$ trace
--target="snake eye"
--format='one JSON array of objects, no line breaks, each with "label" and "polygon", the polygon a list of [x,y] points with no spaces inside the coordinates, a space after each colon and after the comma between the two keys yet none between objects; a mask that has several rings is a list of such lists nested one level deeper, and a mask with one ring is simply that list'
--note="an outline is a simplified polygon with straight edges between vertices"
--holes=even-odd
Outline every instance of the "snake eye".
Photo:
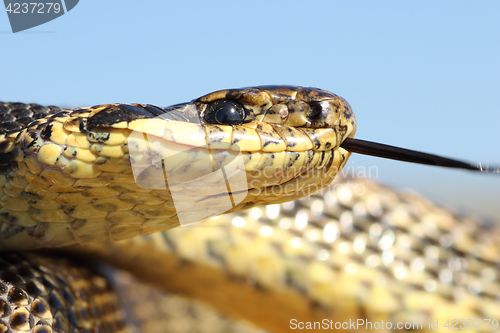
[{"label": "snake eye", "polygon": [[214,124],[231,125],[237,125],[242,124],[244,120],[246,115],[245,110],[242,105],[234,101],[228,100],[220,100],[212,102],[208,105],[204,114],[204,119],[206,123]]}]

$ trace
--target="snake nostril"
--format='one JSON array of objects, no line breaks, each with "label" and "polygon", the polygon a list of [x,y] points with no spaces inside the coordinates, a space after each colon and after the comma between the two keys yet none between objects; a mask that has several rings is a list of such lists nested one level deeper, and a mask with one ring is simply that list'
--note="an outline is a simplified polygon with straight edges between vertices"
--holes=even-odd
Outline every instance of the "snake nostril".
[{"label": "snake nostril", "polygon": [[314,121],[320,118],[321,115],[323,110],[321,103],[317,102],[311,102],[313,103],[309,103],[309,110],[306,115],[306,116],[310,121]]}]

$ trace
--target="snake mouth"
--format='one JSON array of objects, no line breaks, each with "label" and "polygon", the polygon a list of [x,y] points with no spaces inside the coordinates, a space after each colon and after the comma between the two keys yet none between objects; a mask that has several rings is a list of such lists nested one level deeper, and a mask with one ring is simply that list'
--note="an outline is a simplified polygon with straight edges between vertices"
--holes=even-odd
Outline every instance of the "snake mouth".
[{"label": "snake mouth", "polygon": [[[120,224],[124,222],[141,225],[140,232],[145,233],[174,227],[183,221],[189,223],[226,212],[245,209],[257,205],[282,202],[312,194],[328,184],[347,161],[350,152],[340,147],[340,143],[355,132],[355,119],[347,102],[336,95],[312,88],[290,87],[261,87],[215,92],[186,104],[175,105],[166,109],[144,104],[111,104],[58,111],[51,115],[32,122],[20,131],[5,134],[4,153],[9,153],[23,171],[28,193],[35,199],[31,204],[23,201],[22,207],[16,207],[18,200],[11,200],[2,204],[17,213],[12,213],[12,218],[25,214],[42,224],[43,228],[36,232],[32,226],[29,233],[38,235],[27,247],[36,247],[38,243],[49,244],[60,227],[66,235],[51,246],[61,246],[76,241],[83,243],[91,236],[86,233],[91,228],[104,228],[111,239],[121,239],[133,236],[134,232]],[[244,119],[235,119],[232,114],[230,124],[210,123],[226,118],[205,116],[214,101],[231,101],[223,104],[240,105],[244,110]],[[53,192],[60,198],[53,204]],[[79,222],[68,230],[66,224]],[[109,227],[100,226],[104,219]],[[44,229],[49,221],[52,229]]]},{"label": "snake mouth", "polygon": [[[169,120],[163,132],[154,131],[160,120],[153,119],[145,122],[129,134],[128,145],[129,155],[136,184],[144,188],[169,191],[174,199],[178,217],[189,223],[220,214],[223,207],[225,212],[245,209],[252,205],[277,203],[312,194],[330,183],[346,162],[349,155],[347,151],[339,147],[317,151],[313,149],[311,140],[308,146],[296,144],[290,147],[281,141],[282,151],[266,151],[266,145],[262,143],[261,137],[269,137],[269,131],[262,134],[263,124],[251,123],[239,126],[231,126],[187,123]],[[235,133],[246,134],[239,137]],[[200,211],[205,211],[201,218]],[[185,133],[193,134],[186,137]]]},{"label": "snake mouth", "polygon": [[[330,183],[346,162],[350,152],[338,146],[346,137],[354,135],[355,120],[347,103],[339,97],[330,93],[297,87],[293,88],[292,96],[286,95],[292,88],[268,87],[268,89],[258,88],[219,91],[185,104],[180,104],[167,109],[167,114],[157,119],[145,120],[129,137],[129,153],[138,185],[158,189],[167,189],[171,192],[181,192],[183,201],[191,201],[194,197],[197,204],[183,204],[184,209],[214,208],[223,201],[222,197],[231,195],[232,208],[227,211],[241,210],[259,204],[277,203],[312,194]],[[217,116],[207,115],[213,108],[214,103],[238,108],[239,124],[208,123],[218,120]],[[176,121],[181,114],[186,121]],[[233,111],[231,121],[235,120]]]},{"label": "snake mouth", "polygon": [[[356,123],[349,104],[337,95],[314,88],[266,86],[262,87],[219,91],[199,98],[189,103],[175,105],[165,109],[143,104],[110,104],[59,112],[49,117],[35,121],[15,136],[17,147],[13,152],[14,159],[23,162],[29,172],[30,182],[46,186],[54,186],[56,191],[67,191],[66,187],[77,187],[77,191],[86,186],[96,188],[101,184],[113,187],[118,194],[127,192],[150,193],[167,200],[162,207],[134,207],[133,220],[165,217],[174,222],[182,212],[205,211],[203,217],[217,215],[225,211],[241,210],[256,205],[283,202],[312,194],[330,183],[346,162],[350,153],[339,145],[355,133]],[[213,107],[215,103],[235,107],[236,113],[208,115],[209,111],[226,112]],[[77,218],[90,215],[78,207],[67,214],[70,218],[60,214],[62,219]],[[102,209],[130,209],[117,198],[112,204],[103,204]],[[121,221],[123,213],[117,214],[111,221]],[[229,124],[219,123],[227,119]]]}]

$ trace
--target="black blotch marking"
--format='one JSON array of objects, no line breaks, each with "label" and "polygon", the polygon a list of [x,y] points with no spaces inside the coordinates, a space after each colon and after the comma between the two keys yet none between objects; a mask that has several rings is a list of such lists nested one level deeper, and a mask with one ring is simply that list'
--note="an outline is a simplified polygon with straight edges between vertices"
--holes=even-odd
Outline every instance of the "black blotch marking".
[{"label": "black blotch marking", "polygon": [[321,90],[317,88],[310,87],[305,89],[309,89],[308,93],[306,95],[313,100],[320,101],[330,99],[337,97],[337,95],[332,93]]},{"label": "black blotch marking", "polygon": [[18,329],[18,328],[26,323],[30,322],[29,315],[28,315],[25,313],[17,312],[13,314],[10,321],[11,327],[15,328],[13,329]]},{"label": "black blotch marking", "polygon": [[[212,141],[213,143],[217,143],[222,141],[223,137],[217,135],[217,136],[214,141]],[[219,131],[221,131],[216,133],[218,134],[220,134],[218,133],[223,132],[221,128],[217,126],[213,126]]]},{"label": "black blotch marking", "polygon": [[38,119],[35,119],[34,121],[30,123],[27,127],[27,129],[31,129],[31,128],[35,129],[38,125],[42,123],[42,121]]},{"label": "black blotch marking", "polygon": [[158,116],[154,113],[150,112],[144,108],[142,107],[137,106],[128,104],[119,104],[118,106],[123,112],[128,122],[129,121],[130,121],[138,119],[144,119],[153,118],[153,116]]},{"label": "black blotch marking", "polygon": [[[74,126],[79,128],[80,124],[80,122],[81,118],[73,118],[68,120],[64,123],[67,124],[69,126]],[[74,117],[73,114],[72,117]]]},{"label": "black blotch marking", "polygon": [[105,147],[101,146],[94,145],[93,147],[94,153],[99,154],[101,153],[104,148]]},{"label": "black blotch marking", "polygon": [[26,149],[29,149],[35,147],[35,145],[40,145],[40,140],[36,132],[29,132],[28,135],[32,140],[29,144],[22,148]]},{"label": "black blotch marking", "polygon": [[270,95],[274,103],[281,102],[283,102],[295,100],[296,99],[285,92],[282,91],[297,92],[301,88],[297,86],[285,85],[264,85],[262,86],[258,86],[257,88],[261,89],[269,95]]},{"label": "black blotch marking", "polygon": [[311,150],[307,150],[309,151],[306,151],[306,156],[307,160],[306,161],[306,165],[303,167],[308,168],[311,163],[315,155],[315,152]]},{"label": "black blotch marking", "polygon": [[34,200],[38,199],[39,200],[44,199],[42,198],[44,197],[39,194],[34,192],[30,192],[28,189],[26,192],[28,196]]},{"label": "black blotch marking", "polygon": [[327,149],[329,149],[331,146],[331,142],[326,142],[325,147]]},{"label": "black blotch marking", "polygon": [[[9,225],[5,228],[5,224],[2,228],[2,235],[4,239],[8,239],[14,237],[19,234],[26,232],[30,233],[34,228],[32,227],[27,227],[16,225]],[[1,217],[0,215],[0,219],[1,221]]]},{"label": "black blotch marking", "polygon": [[339,134],[341,134],[341,137],[344,137],[347,132],[348,128],[348,126],[346,125],[343,125],[339,126]]},{"label": "black blotch marking", "polygon": [[94,163],[96,165],[102,165],[106,164],[109,160],[110,159],[106,157],[102,157],[102,156],[98,158]]},{"label": "black blotch marking", "polygon": [[63,207],[63,211],[67,214],[73,213],[75,211],[76,207],[77,206],[73,206],[67,205]]},{"label": "black blotch marking", "polygon": [[88,133],[87,122],[88,118],[82,118],[80,119],[79,120],[79,129],[81,133]]},{"label": "black blotch marking", "polygon": [[[293,139],[287,139],[285,136],[285,141],[288,147],[295,147],[297,144],[298,143],[294,140],[292,135],[287,138],[291,138],[290,137]],[[291,134],[293,134],[293,132],[291,128],[287,127],[287,131]]]},{"label": "black blotch marking", "polygon": [[68,111],[60,111],[56,113],[54,113],[51,117],[50,115],[49,119],[54,120],[60,118],[64,118],[68,116],[69,116],[70,112]]},{"label": "black blotch marking", "polygon": [[91,141],[95,141],[99,143],[104,143],[108,141],[110,137],[111,133],[109,132],[94,132],[90,131],[88,135],[91,140]]},{"label": "black blotch marking", "polygon": [[87,128],[102,127],[108,127],[115,124],[122,122],[127,121],[127,117],[123,110],[115,106],[110,106],[112,107],[107,107],[103,109],[91,117],[87,118]]},{"label": "black blotch marking", "polygon": [[9,224],[13,224],[13,225],[17,224],[18,220],[18,219],[16,216],[12,215],[9,213],[3,213],[1,214],[0,215],[0,220],[8,223]]},{"label": "black blotch marking", "polygon": [[40,124],[38,124],[36,129],[38,130],[42,130],[51,123],[47,122],[44,122]]},{"label": "black blotch marking", "polygon": [[298,159],[300,155],[299,153],[293,153],[294,157],[288,162],[286,166],[286,170],[289,170]]},{"label": "black blotch marking", "polygon": [[347,107],[345,107],[345,111],[344,114],[346,119],[348,120],[352,117],[352,113],[350,109]]},{"label": "black blotch marking", "polygon": [[117,205],[109,203],[103,203],[101,204],[95,204],[96,208],[99,208],[106,211],[116,211],[118,209]]},{"label": "black blotch marking", "polygon": [[318,165],[321,165],[323,162],[325,158],[326,151],[322,151],[320,157],[320,161],[319,159]]},{"label": "black blotch marking", "polygon": [[[31,310],[36,314],[45,314],[48,310],[44,302],[40,301],[38,301],[33,303],[32,306]],[[39,329],[38,328],[37,333],[44,332],[44,330]]]},{"label": "black blotch marking", "polygon": [[273,143],[277,143],[274,141],[269,140],[265,142],[262,147],[264,148]]},{"label": "black blotch marking", "polygon": [[70,112],[70,116],[73,117],[77,116],[81,114],[86,114],[90,112],[90,110],[85,108],[77,108],[79,109],[75,109]]},{"label": "black blotch marking", "polygon": [[139,119],[150,119],[162,115],[166,111],[153,105],[140,106],[127,104],[118,104],[118,106],[112,106],[105,108],[93,116],[88,118],[87,125],[89,128],[98,127],[107,127],[120,122],[130,122]]},{"label": "black blotch marking", "polygon": [[18,142],[21,140],[21,135],[22,131],[20,132],[18,132],[14,141],[17,143]]},{"label": "black blotch marking", "polygon": [[333,150],[331,154],[331,158],[329,158],[329,160],[327,164],[325,166],[325,170],[329,170],[331,167],[333,163],[334,159],[334,151]]},{"label": "black blotch marking", "polygon": [[321,143],[318,137],[318,136],[313,135],[311,139],[316,150],[317,149],[321,147]]},{"label": "black blotch marking", "polygon": [[[76,150],[72,152],[71,155],[72,157],[76,157],[77,156],[77,152]],[[66,152],[68,151],[69,147],[65,147],[63,151]]]},{"label": "black blotch marking", "polygon": [[47,123],[49,124],[45,126],[45,128],[41,131],[40,135],[42,139],[46,140],[50,140],[50,139],[52,132],[53,124],[51,123]]},{"label": "black blotch marking", "polygon": [[[20,288],[16,287],[13,287],[9,292],[8,297],[9,301],[17,305],[21,304],[21,303],[29,300],[28,296],[25,291]],[[19,282],[15,282],[12,284],[19,284],[24,283],[24,281],[19,275],[14,273],[18,278],[19,276]],[[9,271],[5,272],[3,273],[9,273],[7,272]],[[3,279],[3,274],[2,277]]]}]

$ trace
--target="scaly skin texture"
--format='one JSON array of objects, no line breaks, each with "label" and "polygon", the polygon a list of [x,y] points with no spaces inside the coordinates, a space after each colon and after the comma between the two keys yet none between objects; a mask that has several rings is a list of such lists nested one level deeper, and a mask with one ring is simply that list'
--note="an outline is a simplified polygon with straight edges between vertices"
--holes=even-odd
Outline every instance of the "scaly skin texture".
[{"label": "scaly skin texture", "polygon": [[97,332],[98,327],[100,332],[129,332],[124,316],[116,294],[106,279],[89,268],[61,259],[29,253],[20,254],[4,253],[0,260],[0,332],[4,333],[25,332],[44,333],[59,332]]},{"label": "scaly skin texture", "polygon": [[[349,106],[342,98],[321,90],[295,87],[260,87],[215,92],[188,103],[171,107],[166,114],[153,106],[115,104],[67,111],[24,104],[1,104],[0,111],[7,115],[0,126],[1,174],[0,246],[7,250],[80,244],[91,244],[70,248],[77,255],[103,259],[165,289],[210,303],[225,314],[246,319],[274,332],[290,331],[292,319],[302,322],[330,320],[335,323],[363,319],[373,322],[422,322],[423,331],[445,332],[444,323],[447,319],[499,319],[499,233],[470,219],[459,217],[416,196],[401,194],[367,181],[345,180],[323,193],[289,203],[278,203],[301,197],[330,183],[350,155],[339,146],[344,138],[355,135],[355,120]],[[248,195],[227,214],[190,227],[176,229],[113,243],[109,242],[178,226],[169,189],[145,188],[136,184],[155,187],[148,177],[135,175],[130,164],[133,160],[149,175],[159,156],[163,157],[163,168],[175,171],[178,184],[229,165],[228,161],[241,150],[245,163],[231,172],[243,172],[247,177]],[[35,330],[34,322],[40,322],[46,331],[62,331],[48,315],[45,319],[32,304],[38,297],[49,305],[51,314],[62,313],[70,319],[63,331],[98,330],[102,323],[90,320],[72,320],[70,300],[59,305],[52,295],[51,279],[39,272],[40,286],[51,289],[47,293],[26,295],[22,305],[8,294],[16,287],[28,292],[27,281],[32,277],[23,268],[17,280],[11,278],[17,267],[6,264],[0,276],[8,293],[0,292],[0,303],[5,311],[0,314],[0,331]],[[221,99],[237,101],[248,111],[244,124],[232,126],[197,124],[210,103]],[[208,212],[221,201],[220,193],[214,192],[214,182],[189,193],[207,195],[194,206]],[[128,330],[112,296],[106,296],[110,301],[106,307],[113,315],[114,331]],[[103,288],[90,292],[94,297],[82,301],[86,308],[95,308],[109,291],[102,281]],[[75,269],[60,268],[58,280],[74,280]],[[43,271],[56,263],[35,261],[33,271]],[[85,282],[102,279],[98,273],[82,271]],[[25,127],[31,120],[47,113],[55,114]],[[167,158],[184,146],[192,148],[189,152]],[[429,330],[428,320],[441,322],[438,330]],[[483,323],[481,332],[495,332],[494,326]],[[186,213],[192,210],[186,200],[182,207]],[[19,257],[12,257],[11,262],[26,262]],[[29,315],[12,315],[16,309]],[[210,155],[210,163],[202,163]],[[360,327],[352,331],[366,331]]]},{"label": "scaly skin texture", "polygon": [[[11,120],[0,137],[0,149],[5,165],[0,175],[1,196],[0,201],[0,249],[14,250],[82,244],[124,239],[177,227],[182,217],[193,218],[193,211],[206,217],[217,215],[228,210],[220,206],[227,193],[225,178],[196,179],[224,168],[228,179],[243,176],[247,179],[230,188],[234,197],[246,191],[230,211],[247,209],[256,205],[288,201],[315,192],[330,183],[349,157],[349,153],[339,146],[345,138],[354,135],[356,123],[350,107],[346,101],[332,93],[312,88],[268,87],[221,91],[206,95],[190,103],[174,106],[165,110],[149,105],[114,104],[60,111],[53,109],[43,110],[54,115],[26,124],[26,114],[30,115],[37,106],[3,103],[2,107]],[[210,102],[226,98],[241,103],[247,112],[244,124],[231,126],[200,123]],[[158,178],[153,175],[158,171],[169,174],[169,184],[160,178],[163,187],[157,188]],[[171,184],[181,190],[183,197],[173,204]],[[22,127],[15,115],[24,115]],[[242,163],[229,163],[240,156]]]},{"label": "scaly skin texture", "polygon": [[[414,194],[398,192],[367,180],[337,180],[324,192],[288,203],[253,208],[248,211],[224,215],[204,223],[96,247],[91,249],[100,257],[132,272],[144,279],[171,291],[201,300],[216,307],[223,313],[248,320],[273,332],[290,332],[292,318],[302,322],[320,322],[324,319],[342,323],[361,319],[369,321],[391,323],[395,329],[398,322],[422,323],[422,332],[449,332],[445,320],[462,319],[499,319],[500,307],[498,300],[500,293],[499,247],[500,229],[486,226],[471,218],[459,216]],[[493,325],[477,321],[470,330],[471,321],[464,332],[483,332],[497,332]],[[429,320],[440,323],[439,329],[429,329]],[[380,331],[361,327],[347,331]]]}]

